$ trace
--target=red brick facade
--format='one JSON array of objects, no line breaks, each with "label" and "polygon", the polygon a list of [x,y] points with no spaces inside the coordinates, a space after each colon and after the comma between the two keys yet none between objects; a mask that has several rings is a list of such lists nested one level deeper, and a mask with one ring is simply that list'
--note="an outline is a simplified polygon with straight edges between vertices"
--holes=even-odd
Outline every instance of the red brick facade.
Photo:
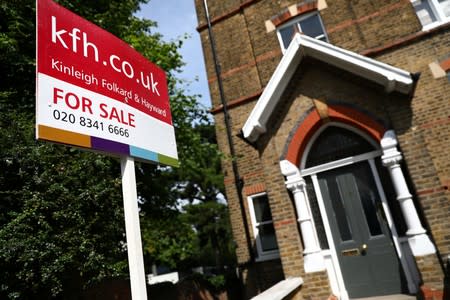
[{"label": "red brick facade", "polygon": [[[450,254],[450,103],[449,59],[450,55],[450,23],[446,23],[424,32],[410,0],[359,1],[341,0],[270,1],[266,0],[207,0],[224,96],[228,111],[237,168],[243,183],[242,189],[235,184],[231,159],[223,160],[223,169],[233,231],[242,280],[246,287],[245,298],[256,295],[282,279],[292,276],[301,276],[305,282],[299,290],[291,295],[291,299],[328,299],[336,290],[336,285],[327,271],[304,272],[304,243],[292,192],[287,189],[285,178],[280,170],[280,161],[287,160],[300,168],[303,158],[307,155],[308,145],[322,127],[328,124],[341,124],[354,128],[379,144],[387,130],[394,130],[402,157],[401,166],[422,225],[436,249],[436,253],[419,256],[408,255],[413,263],[411,274],[416,277],[416,292],[429,299],[431,291],[435,300],[450,297],[444,287]],[[415,82],[410,95],[397,92],[388,92],[376,83],[313,58],[305,59],[293,74],[269,120],[266,130],[252,145],[240,137],[241,131],[283,56],[277,36],[276,27],[297,16],[315,11],[319,13],[331,44],[415,74]],[[255,241],[247,197],[262,192],[267,192],[280,254],[280,259],[264,261],[256,259]],[[211,95],[219,147],[226,154],[230,154],[224,119],[224,115],[208,32],[203,0],[195,0]],[[392,209],[394,219],[403,219],[402,214]],[[400,241],[408,237],[398,228]],[[319,237],[320,225],[315,224]],[[314,212],[314,218],[320,217],[320,213]],[[239,201],[239,192],[245,201]],[[402,293],[410,293],[406,287]],[[245,231],[244,224],[250,226]]]}]

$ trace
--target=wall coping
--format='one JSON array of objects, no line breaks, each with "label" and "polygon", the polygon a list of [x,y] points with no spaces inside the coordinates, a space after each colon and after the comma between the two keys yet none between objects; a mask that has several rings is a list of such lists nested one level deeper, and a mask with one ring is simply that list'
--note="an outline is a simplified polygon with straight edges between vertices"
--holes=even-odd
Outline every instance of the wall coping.
[{"label": "wall coping", "polygon": [[281,300],[283,299],[303,284],[303,279],[300,277],[290,277],[279,282],[270,288],[266,290],[262,293],[250,299],[252,300]]}]

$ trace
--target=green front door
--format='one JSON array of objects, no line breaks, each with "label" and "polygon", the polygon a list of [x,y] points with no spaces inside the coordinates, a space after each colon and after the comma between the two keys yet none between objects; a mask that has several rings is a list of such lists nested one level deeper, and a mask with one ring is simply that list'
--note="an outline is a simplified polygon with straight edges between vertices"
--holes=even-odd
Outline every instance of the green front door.
[{"label": "green front door", "polygon": [[354,298],[393,294],[398,294],[402,292],[402,270],[395,250],[384,214],[378,190],[368,160],[355,164],[320,173],[317,176],[331,230],[332,235],[345,285],[350,298]]}]

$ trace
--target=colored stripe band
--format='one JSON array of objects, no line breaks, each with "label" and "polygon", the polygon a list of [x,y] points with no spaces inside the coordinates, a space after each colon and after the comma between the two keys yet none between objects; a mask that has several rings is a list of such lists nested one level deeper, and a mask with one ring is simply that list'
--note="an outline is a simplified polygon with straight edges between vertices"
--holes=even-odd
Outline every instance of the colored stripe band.
[{"label": "colored stripe band", "polygon": [[76,133],[43,125],[38,125],[38,133],[37,135],[38,139],[56,142],[100,151],[120,155],[132,156],[140,160],[155,162],[175,167],[179,167],[179,163],[177,159],[154,152],[144,149],[126,144],[91,136]]}]

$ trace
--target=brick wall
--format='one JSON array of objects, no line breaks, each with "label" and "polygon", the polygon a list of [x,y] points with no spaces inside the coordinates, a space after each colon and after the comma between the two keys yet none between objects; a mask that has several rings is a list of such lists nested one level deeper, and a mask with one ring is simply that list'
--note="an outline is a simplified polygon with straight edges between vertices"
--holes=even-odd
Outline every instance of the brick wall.
[{"label": "brick wall", "polygon": [[450,254],[450,241],[449,237],[450,219],[450,194],[448,190],[450,174],[450,113],[450,82],[445,78],[433,78],[429,64],[450,55],[450,30],[442,30],[388,53],[383,53],[376,58],[414,72],[420,72],[421,75],[416,88],[413,99],[407,103],[394,103],[388,107],[392,122],[398,129],[398,136],[405,160],[405,165],[410,176],[412,187],[415,193],[417,205],[423,209],[423,218],[435,241],[443,260]]},{"label": "brick wall", "polygon": [[247,265],[241,269],[241,276],[243,283],[245,287],[243,298],[248,299],[262,292],[271,287],[280,281],[284,280],[283,270],[281,268],[279,260],[273,260],[271,261],[261,262]]},{"label": "brick wall", "polygon": [[435,290],[443,290],[443,286],[442,269],[434,267],[438,264],[437,259],[435,255],[427,255],[429,256],[424,256],[416,258],[417,265],[423,278],[423,280],[426,284],[428,288],[431,288]]},{"label": "brick wall", "polygon": [[331,43],[350,50],[358,52],[366,48],[371,48],[379,46],[385,43],[389,43],[402,37],[419,31],[421,27],[409,0],[400,1],[392,0],[390,1],[327,1],[329,7],[321,11],[328,35]]}]

